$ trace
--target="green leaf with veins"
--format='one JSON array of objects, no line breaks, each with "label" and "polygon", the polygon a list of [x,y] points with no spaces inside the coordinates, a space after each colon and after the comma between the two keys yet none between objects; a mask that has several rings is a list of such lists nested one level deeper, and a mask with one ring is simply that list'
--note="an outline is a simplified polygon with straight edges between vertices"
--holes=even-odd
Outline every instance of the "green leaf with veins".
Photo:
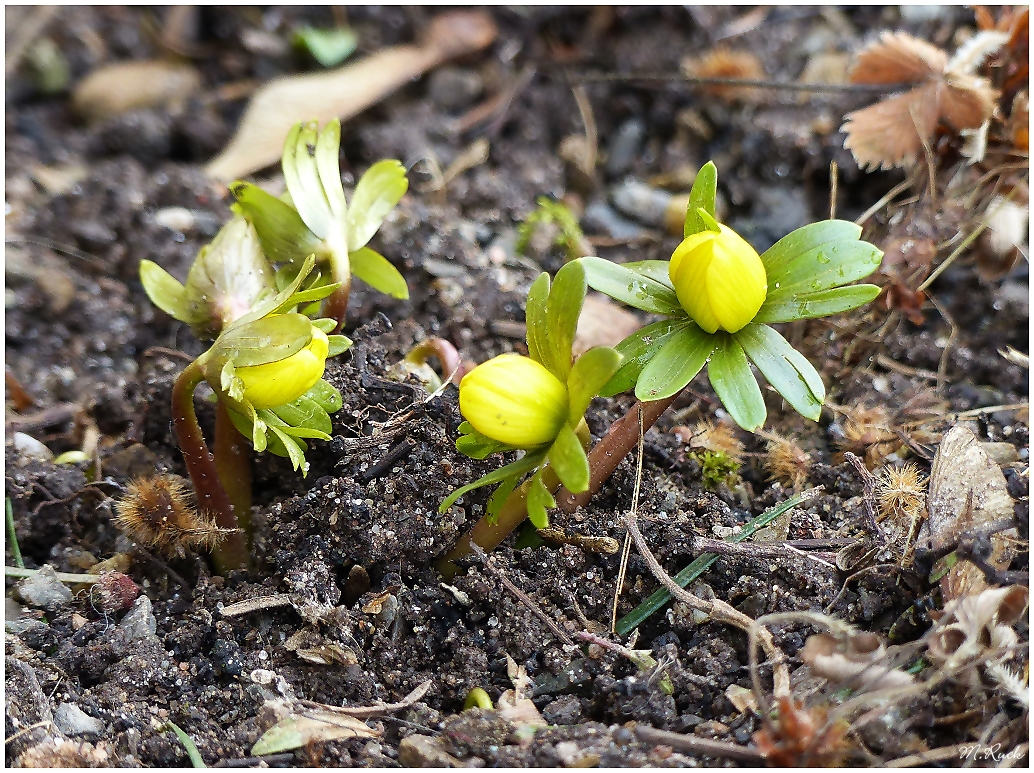
[{"label": "green leaf with veins", "polygon": [[769,291],[767,296],[774,302],[795,297],[799,294],[821,291],[848,284],[871,274],[879,267],[883,254],[879,249],[864,241],[831,242],[801,254],[780,270],[768,274]]},{"label": "green leaf with veins", "polygon": [[579,493],[588,490],[590,473],[587,456],[574,430],[567,424],[563,424],[555,440],[549,450],[549,462],[565,487],[572,493]]},{"label": "green leaf with veins", "polygon": [[685,312],[682,308],[674,291],[670,286],[638,271],[630,270],[624,266],[596,257],[585,257],[576,262],[584,266],[587,284],[594,289],[628,305],[648,312],[672,316],[685,316]]},{"label": "green leaf with veins", "polygon": [[706,230],[711,230],[700,214],[701,209],[713,219],[716,218],[717,172],[714,162],[710,161],[700,169],[696,176],[690,194],[684,226],[684,239]]},{"label": "green leaf with veins", "polygon": [[738,425],[752,432],[760,428],[765,422],[767,411],[763,397],[743,349],[730,335],[714,336],[719,339],[719,344],[711,356],[708,366],[708,377],[712,386],[724,405]]},{"label": "green leaf with veins", "polygon": [[236,201],[232,209],[247,219],[255,229],[264,253],[271,262],[283,262],[294,264],[320,249],[320,241],[306,225],[293,207],[251,183],[239,181],[230,185],[230,190]]},{"label": "green leaf with veins", "polygon": [[643,370],[678,330],[692,323],[684,319],[666,319],[646,326],[621,341],[615,348],[622,357],[620,366],[613,376],[599,391],[599,396],[608,397],[616,395],[634,388]]},{"label": "green leaf with veins", "polygon": [[194,323],[184,285],[155,263],[149,260],[142,260],[139,269],[141,282],[150,300],[159,308],[177,320],[189,324]]},{"label": "green leaf with veins", "polygon": [[530,358],[541,364],[551,372],[555,370],[552,359],[552,349],[548,340],[547,313],[547,302],[550,292],[550,276],[544,272],[538,276],[529,289],[526,302],[526,337]]},{"label": "green leaf with veins", "polygon": [[398,161],[391,158],[374,163],[360,179],[353,195],[347,218],[347,243],[350,251],[356,251],[365,246],[380,227],[388,213],[396,206],[408,189],[405,167]]},{"label": "green leaf with veins", "polygon": [[621,356],[615,349],[608,347],[595,347],[582,354],[573,365],[567,382],[569,406],[568,424],[575,427],[582,419],[592,399],[598,394],[600,389],[610,380],[621,364]]},{"label": "green leaf with veins", "polygon": [[546,306],[547,326],[547,341],[550,347],[553,366],[552,373],[565,383],[572,367],[572,348],[578,322],[587,289],[584,269],[579,261],[574,261],[566,264],[557,272],[550,289]]},{"label": "green leaf with veins", "polygon": [[772,290],[771,278],[773,274],[778,274],[799,256],[809,251],[824,245],[844,241],[853,241],[858,239],[862,231],[861,227],[851,222],[839,220],[826,220],[804,226],[795,230],[778,241],[760,256],[769,277],[769,286]]},{"label": "green leaf with veins", "polygon": [[825,389],[820,376],[808,360],[771,327],[754,323],[732,335],[736,342],[740,344],[746,354],[773,387],[802,415],[814,421],[818,421],[825,396]]},{"label": "green leaf with veins", "polygon": [[368,247],[363,247],[350,253],[349,258],[352,274],[379,291],[395,298],[405,300],[409,298],[409,293],[406,281],[399,271],[384,257]]},{"label": "green leaf with veins", "polygon": [[878,286],[866,284],[856,284],[810,293],[803,293],[784,299],[768,297],[753,321],[757,323],[777,323],[824,317],[858,308],[872,301],[880,294],[881,290]]},{"label": "green leaf with veins", "polygon": [[662,347],[643,368],[636,383],[635,394],[641,402],[665,399],[681,391],[701,370],[717,344],[715,337],[705,332],[694,323],[687,321],[670,335]]}]

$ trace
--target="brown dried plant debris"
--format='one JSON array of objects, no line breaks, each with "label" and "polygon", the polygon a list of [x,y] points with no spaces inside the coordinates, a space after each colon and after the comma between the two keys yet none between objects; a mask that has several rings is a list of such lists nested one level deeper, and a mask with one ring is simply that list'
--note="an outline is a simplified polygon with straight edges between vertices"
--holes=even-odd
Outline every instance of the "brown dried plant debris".
[{"label": "brown dried plant debris", "polygon": [[753,739],[758,749],[765,757],[768,765],[780,767],[821,767],[840,766],[852,750],[847,738],[849,724],[843,720],[827,723],[825,710],[821,707],[807,708],[788,696],[780,696],[777,703],[778,715],[774,723],[755,733]]},{"label": "brown dried plant debris", "polygon": [[1003,588],[985,589],[979,593],[954,600],[946,606],[944,614],[927,636],[928,652],[931,659],[949,673],[953,673],[966,664],[978,659],[986,660],[988,664],[1008,660],[1013,654],[1012,649],[1019,644],[1019,637],[1013,626],[1023,615],[1028,605],[1030,591],[1020,584]]},{"label": "brown dried plant debris", "polygon": [[873,633],[861,632],[839,637],[825,633],[810,636],[800,654],[802,660],[814,673],[837,685],[847,685],[860,692],[865,692],[906,686],[914,683],[914,676],[895,668],[887,657],[887,651],[882,641]]},{"label": "brown dried plant debris", "polygon": [[157,549],[168,554],[183,555],[187,549],[202,548],[210,551],[233,530],[218,528],[214,521],[196,509],[188,484],[183,478],[175,475],[156,475],[135,480],[128,485],[125,496],[115,504],[117,516],[114,522],[117,527],[140,544]]},{"label": "brown dried plant debris", "polygon": [[738,438],[734,429],[726,423],[720,422],[716,424],[708,420],[699,421],[693,428],[685,426],[676,426],[672,430],[677,437],[691,448],[723,453],[732,461],[738,465],[742,464],[744,453],[744,444]]},{"label": "brown dried plant debris", "polygon": [[[683,59],[681,68],[684,75],[693,78],[720,78],[758,80],[765,78],[765,71],[757,57],[748,51],[736,50],[723,46],[696,57],[691,56]],[[760,90],[748,87],[721,85],[712,85],[703,89],[705,94],[731,102],[742,101],[757,101],[760,96]]]},{"label": "brown dried plant debris", "polygon": [[800,491],[808,480],[813,461],[810,455],[802,449],[794,438],[785,437],[776,433],[760,432],[767,442],[763,465],[771,478],[786,486],[790,486]]},{"label": "brown dried plant debris", "polygon": [[909,92],[886,97],[872,106],[850,113],[841,129],[848,135],[845,144],[861,167],[886,169],[912,165],[917,161],[925,143],[929,144],[938,126],[943,123],[956,132],[966,129],[977,129],[991,118],[999,95],[987,79],[973,74],[987,56],[1008,41],[1008,35],[995,31],[980,32],[959,49],[951,60],[941,48],[902,32],[885,31],[877,41],[859,52],[851,76],[851,82],[857,84],[915,85]]},{"label": "brown dried plant debris", "polygon": [[879,510],[878,519],[891,542],[900,553],[901,566],[907,566],[912,563],[920,529],[926,518],[926,478],[914,463],[909,462],[899,467],[885,468],[876,474],[876,497]]}]

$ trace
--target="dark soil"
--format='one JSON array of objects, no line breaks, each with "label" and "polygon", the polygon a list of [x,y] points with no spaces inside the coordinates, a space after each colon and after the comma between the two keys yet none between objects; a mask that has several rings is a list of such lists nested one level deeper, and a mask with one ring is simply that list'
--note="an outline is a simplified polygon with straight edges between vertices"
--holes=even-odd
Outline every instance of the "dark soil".
[{"label": "dark soil", "polygon": [[[269,701],[304,699],[339,707],[396,701],[430,678],[431,690],[413,707],[369,722],[382,736],[308,745],[273,764],[396,767],[399,742],[413,733],[437,736],[446,752],[474,766],[669,766],[730,764],[638,740],[628,722],[744,744],[761,725],[755,713],[737,711],[725,693],[730,686],[751,687],[745,635],[674,604],[639,627],[638,644],[662,665],[651,674],[599,645],[566,645],[475,559],[446,585],[434,565],[483,511],[486,493],[470,494],[446,517],[436,511],[448,492],[493,468],[458,454],[453,445],[460,419],[454,387],[431,399],[416,379],[398,380],[392,368],[416,342],[433,335],[449,339],[473,362],[523,348],[524,293],[539,271],[559,268],[562,254],[514,255],[515,230],[542,195],[559,198],[578,187],[557,151],[562,139],[585,131],[567,77],[577,72],[676,72],[685,53],[708,45],[746,9],[609,9],[493,9],[502,33],[490,50],[413,83],[345,125],[342,164],[354,179],[377,158],[434,159],[444,170],[476,136],[455,131],[456,118],[533,65],[536,75],[488,132],[490,160],[456,178],[443,195],[429,191],[422,163],[413,169],[413,186],[373,244],[406,275],[412,299],[398,302],[358,284],[349,311],[354,349],[328,366],[327,377],[345,396],[331,444],[314,443],[305,480],[284,460],[265,455],[255,464],[255,568],[218,578],[203,557],[149,558],[112,525],[112,500],[131,479],[160,470],[186,475],[171,430],[168,394],[184,361],[165,350],[203,351],[187,328],[151,306],[136,275],[141,258],[156,261],[180,279],[229,214],[225,189],[209,182],[201,168],[229,138],[245,102],[197,98],[175,115],[157,108],[90,127],[75,119],[67,94],[42,96],[24,68],[8,77],[6,124],[6,365],[37,404],[18,413],[8,403],[5,484],[25,565],[79,573],[119,552],[133,557],[127,572],[151,601],[156,630],[136,638],[86,592],[51,610],[8,610],[6,715],[7,763],[55,732],[45,723],[62,704],[74,704],[104,728],[81,736],[103,766],[188,766],[186,749],[160,722],[170,719],[191,736],[207,764],[246,757],[271,720]],[[597,197],[629,175],[641,179],[715,159],[728,221],[760,248],[828,212],[828,163],[840,165],[839,217],[854,219],[901,179],[900,173],[863,174],[843,148],[842,115],[866,102],[855,96],[774,96],[759,105],[735,107],[681,85],[587,83],[601,148],[613,154],[620,127],[635,119],[646,134],[624,170],[601,174]],[[958,330],[936,313],[882,330],[887,311],[875,308],[840,320],[787,326],[786,335],[821,370],[836,406],[881,405],[899,412],[924,389],[944,414],[1027,401],[1028,371],[998,355],[1008,346],[1028,352],[1027,263],[1000,280],[983,281],[963,259],[930,288]],[[750,454],[735,488],[705,489],[699,466],[670,428],[717,416],[721,404],[700,378],[646,437],[640,511],[645,538],[672,575],[692,560],[691,536],[723,536],[789,495],[762,467],[765,440],[740,433]],[[722,558],[693,586],[754,617],[775,611],[823,611],[883,636],[917,593],[891,573],[871,573],[837,596],[848,575],[816,562]],[[757,53],[771,78],[795,78],[818,49],[852,51],[881,28],[904,29],[942,44],[973,17],[961,7],[925,20],[900,21],[895,10],[873,7],[826,14],[817,8],[774,9],[762,25],[732,41]],[[619,559],[570,545],[515,549],[513,537],[492,554],[495,565],[566,633],[608,631]],[[817,425],[801,419],[768,389],[769,430],[794,437],[813,460],[806,482],[825,491],[790,517],[788,540],[856,536],[863,527],[862,480],[841,454],[842,423],[828,410]],[[266,79],[312,66],[294,53],[256,53],[242,44],[242,33],[260,31],[283,41],[298,24],[331,25],[329,9],[204,9],[201,19],[203,94],[244,78]],[[62,8],[44,30],[66,56],[74,83],[104,62],[158,56],[154,8]],[[932,721],[968,709],[948,689],[926,701],[923,716],[903,731],[866,734],[869,751],[884,758],[970,740],[966,726]],[[553,519],[567,533],[623,539],[636,469],[631,456],[585,509]],[[482,686],[494,701],[511,686],[506,656],[528,670],[535,702],[550,726],[528,741],[494,711],[460,712],[469,690]],[[432,14],[428,9],[348,8],[363,53],[412,39]],[[57,454],[79,448],[90,425],[100,431],[101,480],[89,464],[55,466],[14,449],[13,431],[26,432]],[[668,258],[679,238],[655,233],[625,243],[587,228],[602,256],[619,261]],[[975,414],[982,439],[1012,443],[1025,469],[1029,431],[1013,412]],[[773,629],[805,699],[811,694],[797,653],[813,629],[795,623]],[[617,612],[626,614],[658,586],[634,550]],[[588,423],[596,439],[632,404],[629,396],[593,402]],[[292,605],[225,617],[223,606],[276,593],[292,593]],[[38,166],[85,171],[62,191],[41,184]],[[298,656],[299,631],[338,660],[321,666]],[[180,232],[161,224],[155,215],[172,206],[191,210],[191,225]],[[1026,477],[1013,475],[1013,489],[1026,537]],[[685,129],[682,114],[693,109],[708,136]],[[484,84],[484,96],[456,93],[471,80]],[[75,405],[54,421],[28,415]],[[400,432],[380,439],[369,436],[387,421]],[[197,402],[208,436],[215,412]],[[878,244],[888,225],[877,222],[870,232]]]}]

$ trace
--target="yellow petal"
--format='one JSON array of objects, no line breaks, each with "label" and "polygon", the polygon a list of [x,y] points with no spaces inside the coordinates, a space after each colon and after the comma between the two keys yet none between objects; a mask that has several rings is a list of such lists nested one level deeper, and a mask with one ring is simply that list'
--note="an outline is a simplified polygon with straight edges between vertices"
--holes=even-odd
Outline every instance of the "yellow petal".
[{"label": "yellow petal", "polygon": [[244,396],[256,409],[271,408],[289,403],[301,396],[317,383],[323,374],[329,349],[329,342],[326,334],[313,326],[311,340],[305,348],[282,360],[261,365],[238,368],[234,371],[244,384]]},{"label": "yellow petal", "polygon": [[553,440],[566,420],[568,408],[568,397],[565,385],[543,366],[527,357],[514,354],[503,354],[481,364],[463,378],[460,385],[460,410],[465,419],[480,433],[495,440],[523,448],[538,446]]}]

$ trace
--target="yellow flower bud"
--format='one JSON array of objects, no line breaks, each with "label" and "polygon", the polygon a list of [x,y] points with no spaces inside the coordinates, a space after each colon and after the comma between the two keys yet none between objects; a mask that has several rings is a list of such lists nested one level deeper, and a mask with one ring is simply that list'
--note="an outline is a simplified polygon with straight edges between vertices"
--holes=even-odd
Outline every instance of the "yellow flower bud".
[{"label": "yellow flower bud", "polygon": [[752,321],[767,296],[767,275],[759,255],[743,238],[725,225],[720,225],[720,233],[704,231],[686,238],[673,253],[669,266],[669,274],[680,303],[692,319],[709,334],[721,329],[735,333]]},{"label": "yellow flower bud", "polygon": [[257,409],[272,408],[292,402],[310,389],[322,378],[329,349],[328,335],[313,326],[311,339],[306,347],[285,359],[260,365],[236,368],[235,374],[243,382],[245,398]]},{"label": "yellow flower bud", "polygon": [[530,358],[511,353],[498,356],[478,366],[462,379],[459,391],[460,410],[465,419],[480,433],[497,441],[524,448],[534,447],[554,440],[567,419],[568,397],[566,386],[543,366]]}]

